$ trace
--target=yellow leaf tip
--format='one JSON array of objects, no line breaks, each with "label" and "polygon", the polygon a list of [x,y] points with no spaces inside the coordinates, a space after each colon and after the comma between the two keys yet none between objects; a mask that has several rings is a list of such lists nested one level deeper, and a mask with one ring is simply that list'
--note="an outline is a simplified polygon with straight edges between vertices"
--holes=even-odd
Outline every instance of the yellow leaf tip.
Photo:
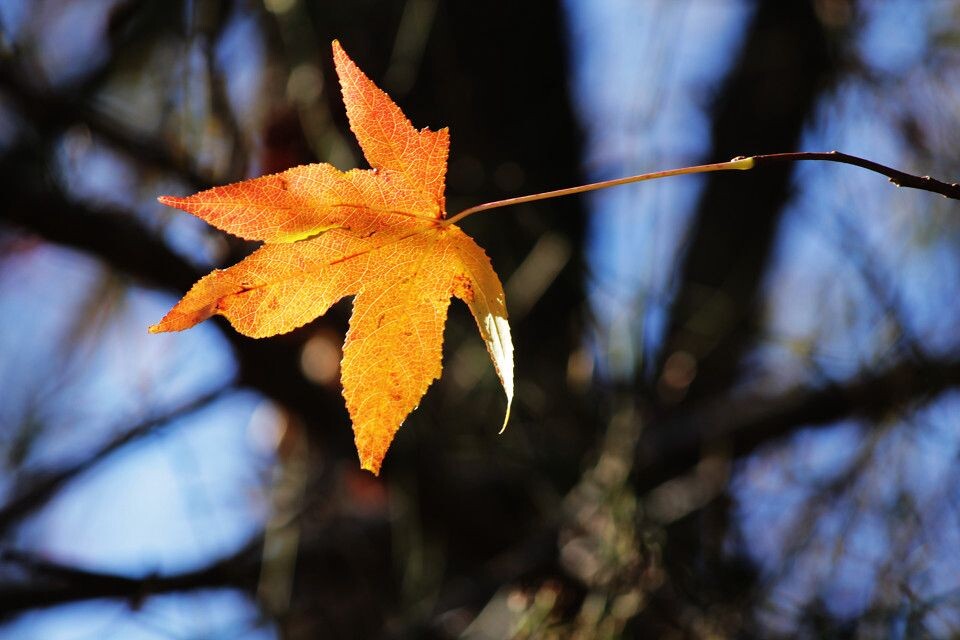
[{"label": "yellow leaf tip", "polygon": [[501,428],[497,435],[502,435],[505,431],[508,424],[510,418],[512,402],[512,398],[509,398],[507,408],[506,408],[504,420]]}]

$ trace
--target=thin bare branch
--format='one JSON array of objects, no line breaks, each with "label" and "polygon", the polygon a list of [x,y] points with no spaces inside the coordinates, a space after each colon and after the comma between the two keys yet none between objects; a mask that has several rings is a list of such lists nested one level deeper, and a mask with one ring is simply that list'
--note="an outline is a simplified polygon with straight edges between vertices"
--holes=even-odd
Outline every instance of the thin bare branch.
[{"label": "thin bare branch", "polygon": [[125,447],[155,433],[175,420],[189,415],[211,404],[233,389],[233,385],[228,385],[202,395],[180,406],[144,421],[122,432],[102,445],[98,449],[74,463],[36,476],[18,491],[15,496],[0,508],[0,534],[29,514],[44,505],[72,480]]},{"label": "thin bare branch", "polygon": [[900,187],[922,190],[936,193],[948,198],[960,200],[960,184],[943,182],[928,176],[920,176],[904,172],[867,159],[833,150],[829,152],[798,152],[758,155],[750,157],[758,168],[784,162],[813,161],[833,162],[857,166],[882,175],[888,178],[890,182]]},{"label": "thin bare branch", "polygon": [[0,552],[0,562],[17,565],[29,572],[36,581],[0,584],[0,619],[28,610],[49,607],[65,603],[101,598],[119,598],[129,600],[133,607],[152,595],[206,588],[238,587],[253,590],[259,566],[259,552],[262,542],[260,538],[255,538],[235,552],[196,570],[171,575],[134,577],[85,570],[48,561],[24,552],[9,550]]},{"label": "thin bare branch", "polygon": [[765,443],[787,435],[804,426],[828,426],[851,415],[869,418],[882,417],[899,408],[921,405],[945,390],[960,386],[960,358],[920,361],[907,360],[880,372],[871,372],[847,382],[816,389],[797,389],[769,398],[746,397],[732,400],[727,396],[705,401],[700,405],[662,422],[654,429],[646,431],[640,443],[640,480],[644,487],[653,486],[698,462],[703,451],[722,444],[736,456],[745,455]]}]

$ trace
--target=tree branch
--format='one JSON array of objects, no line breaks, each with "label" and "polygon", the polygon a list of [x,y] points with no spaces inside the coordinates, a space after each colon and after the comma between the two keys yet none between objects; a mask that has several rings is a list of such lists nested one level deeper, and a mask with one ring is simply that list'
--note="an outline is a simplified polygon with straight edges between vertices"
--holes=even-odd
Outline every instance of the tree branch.
[{"label": "tree branch", "polygon": [[642,488],[648,489],[682,473],[696,464],[704,451],[718,446],[738,457],[749,453],[763,444],[785,436],[802,427],[827,427],[844,418],[857,417],[879,420],[904,407],[923,404],[947,389],[960,386],[960,358],[918,362],[902,362],[879,373],[869,374],[847,383],[816,389],[799,389],[769,398],[745,397],[731,400],[726,396],[707,401],[645,432],[639,447],[638,481]]},{"label": "tree branch", "polygon": [[[26,611],[51,607],[67,603],[106,598],[125,600],[134,608],[153,595],[202,589],[238,588],[253,594],[261,578],[262,564],[270,561],[270,554],[264,550],[264,540],[258,534],[240,548],[196,569],[176,574],[132,576],[88,570],[48,560],[31,552],[0,548],[0,567],[18,570],[0,573],[0,620]],[[297,564],[293,571],[296,579],[309,581],[309,592],[320,599],[310,601],[310,605],[344,617],[354,630],[360,620],[378,629],[383,612],[367,606],[375,603],[363,598],[373,592],[382,597],[382,590],[390,587],[376,581],[375,577],[389,575],[392,567],[390,557],[383,551],[390,548],[390,526],[386,520],[376,517],[359,517],[339,516],[325,518],[321,527],[312,527],[309,538],[303,538],[297,554]]]},{"label": "tree branch", "polygon": [[187,290],[203,273],[173,251],[146,228],[130,213],[101,206],[95,210],[69,200],[54,192],[39,193],[32,191],[8,189],[6,203],[0,206],[0,221],[14,225],[38,235],[49,241],[80,250],[101,258],[114,267],[148,286],[172,290]]},{"label": "tree branch", "polygon": [[936,193],[948,198],[960,200],[960,183],[947,183],[928,176],[919,176],[898,170],[864,158],[847,154],[835,150],[828,152],[798,152],[757,155],[750,158],[758,168],[784,162],[811,161],[823,161],[854,165],[885,176],[894,184],[900,187],[917,189]]},{"label": "tree branch", "polygon": [[46,132],[64,130],[75,125],[82,124],[111,145],[127,154],[133,161],[147,164],[168,171],[186,181],[197,190],[212,186],[209,177],[203,175],[184,158],[180,158],[169,152],[166,145],[131,130],[122,123],[105,115],[89,106],[85,101],[64,94],[41,91],[26,81],[10,62],[0,61],[0,89],[5,97],[39,130]]},{"label": "tree branch", "polygon": [[234,387],[227,386],[205,394],[185,404],[163,414],[144,421],[119,434],[105,443],[99,448],[79,461],[61,468],[36,475],[22,487],[0,510],[0,537],[8,529],[20,520],[45,504],[70,481],[95,466],[114,453],[167,425],[172,421],[190,414],[207,406],[222,397]]},{"label": "tree branch", "polygon": [[164,576],[131,577],[80,569],[48,561],[23,552],[8,550],[0,553],[0,562],[13,563],[29,571],[38,580],[25,584],[0,584],[0,619],[31,609],[44,608],[66,603],[101,598],[120,598],[129,600],[134,608],[151,595],[205,588],[237,587],[252,591],[256,583],[259,567],[259,552],[263,541],[257,537],[236,552],[194,571]]}]

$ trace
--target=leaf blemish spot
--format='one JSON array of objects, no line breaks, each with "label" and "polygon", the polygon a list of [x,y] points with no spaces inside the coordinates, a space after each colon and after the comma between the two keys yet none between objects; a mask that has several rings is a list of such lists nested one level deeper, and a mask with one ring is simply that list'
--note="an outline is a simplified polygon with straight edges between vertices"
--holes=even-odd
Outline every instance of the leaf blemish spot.
[{"label": "leaf blemish spot", "polygon": [[475,294],[472,283],[470,281],[466,276],[458,275],[454,277],[453,288],[453,293],[468,303],[468,304],[474,300]]}]

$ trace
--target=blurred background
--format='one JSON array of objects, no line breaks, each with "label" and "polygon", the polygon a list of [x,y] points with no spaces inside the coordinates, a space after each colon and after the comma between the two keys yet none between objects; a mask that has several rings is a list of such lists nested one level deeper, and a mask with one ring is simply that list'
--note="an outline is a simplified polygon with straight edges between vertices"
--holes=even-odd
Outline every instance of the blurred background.
[{"label": "blurred background", "polygon": [[214,320],[178,335],[148,335],[146,331],[205,271],[234,262],[253,248],[155,200],[314,161],[363,167],[333,76],[329,42],[338,37],[354,60],[399,103],[417,127],[452,128],[447,204],[451,213],[481,202],[626,175],[765,152],[844,150],[914,173],[954,181],[960,172],[960,3],[953,0],[586,0],[511,2],[240,0],[0,0],[0,637],[21,639],[580,638],[949,638],[960,630],[960,203],[897,187],[856,167],[812,163],[635,185],[473,216],[462,225],[486,249],[505,284],[516,349],[517,397],[509,430],[497,437],[505,400],[464,305],[454,304],[446,334],[443,375],[401,429],[378,479],[360,470],[339,388],[338,364],[351,301],[292,334],[254,342]]}]

